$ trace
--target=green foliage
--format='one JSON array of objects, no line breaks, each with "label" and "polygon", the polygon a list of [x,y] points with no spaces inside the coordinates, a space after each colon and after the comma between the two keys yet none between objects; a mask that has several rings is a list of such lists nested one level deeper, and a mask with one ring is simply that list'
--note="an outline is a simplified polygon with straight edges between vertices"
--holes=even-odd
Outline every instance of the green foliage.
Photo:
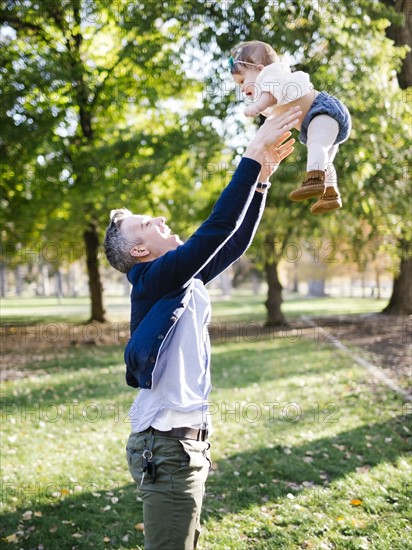
[{"label": "green foliage", "polygon": [[[201,37],[214,53],[217,69],[209,84],[211,90],[233,90],[228,81],[227,59],[231,47],[242,40],[258,39],[270,43],[280,55],[286,55],[295,69],[307,71],[316,89],[325,90],[342,99],[351,112],[353,127],[350,139],[342,145],[335,161],[344,205],[344,209],[330,216],[315,217],[310,214],[308,204],[291,203],[287,195],[303,178],[305,171],[306,148],[297,143],[293,158],[288,159],[274,176],[267,209],[258,234],[262,249],[268,252],[270,261],[277,261],[281,254],[281,247],[276,248],[275,242],[285,245],[289,239],[300,239],[323,234],[336,239],[350,241],[355,260],[362,255],[362,247],[368,244],[368,235],[381,236],[381,243],[396,255],[395,241],[401,236],[406,240],[411,237],[410,205],[407,199],[411,192],[410,163],[406,156],[410,142],[411,106],[407,100],[409,91],[400,91],[396,76],[408,47],[396,47],[384,34],[390,22],[401,23],[400,15],[378,0],[349,2],[314,2],[307,0],[293,2],[281,1],[275,2],[212,2],[206,16],[212,22]],[[215,107],[221,98],[221,114],[233,104],[234,94],[226,93],[212,99]],[[243,100],[236,94],[236,101]]]},{"label": "green foliage", "polygon": [[[131,3],[121,0],[115,2],[7,2],[1,14],[4,47],[1,51],[2,100],[1,123],[5,138],[0,143],[2,162],[2,231],[7,250],[56,239],[78,243],[88,221],[95,220],[102,232],[110,209],[122,205],[141,212],[156,211],[173,219],[173,228],[187,236],[209,212],[215,198],[232,171],[231,154],[237,161],[245,140],[244,118],[240,115],[243,102],[230,77],[226,61],[231,47],[241,40],[260,39],[272,44],[297,69],[308,71],[315,87],[335,94],[349,106],[353,121],[352,137],[340,149],[336,163],[345,208],[331,216],[313,217],[307,204],[290,203],[288,193],[302,180],[305,170],[306,148],[298,143],[294,155],[285,162],[274,177],[267,208],[256,242],[275,262],[287,242],[321,235],[350,242],[355,258],[369,254],[363,247],[371,235],[397,256],[394,244],[397,239],[410,240],[412,230],[409,217],[410,161],[405,154],[409,144],[411,111],[408,90],[401,91],[395,78],[407,48],[397,47],[384,34],[390,22],[401,23],[399,14],[379,0],[316,2],[305,0],[207,2],[187,1]],[[223,139],[231,148],[222,152]],[[246,134],[254,129],[248,124]]]},{"label": "green foliage", "polygon": [[173,15],[181,6],[175,2],[142,6],[125,2],[57,2],[48,1],[35,4],[24,2],[9,3],[2,13],[5,47],[2,51],[4,111],[1,116],[6,138],[1,142],[3,182],[3,235],[8,251],[43,240],[81,242],[83,231],[89,221],[98,222],[101,230],[106,225],[110,208],[125,206],[140,212],[159,207],[162,214],[169,214],[168,202],[181,195],[180,216],[197,213],[183,206],[199,170],[198,159],[211,159],[219,143],[219,138],[199,112],[199,83],[185,75],[180,52],[185,42],[187,32]]}]

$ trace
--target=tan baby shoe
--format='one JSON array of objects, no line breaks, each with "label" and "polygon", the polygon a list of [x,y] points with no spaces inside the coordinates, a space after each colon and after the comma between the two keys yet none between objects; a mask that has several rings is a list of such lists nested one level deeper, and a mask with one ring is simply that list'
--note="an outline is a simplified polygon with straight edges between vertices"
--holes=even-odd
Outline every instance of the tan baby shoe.
[{"label": "tan baby shoe", "polygon": [[322,170],[314,170],[312,171],[308,171],[306,175],[306,179],[302,183],[300,188],[296,189],[290,193],[289,198],[294,201],[302,201],[311,198],[321,196],[325,189],[325,172]]},{"label": "tan baby shoe", "polygon": [[338,190],[333,187],[327,187],[322,195],[316,203],[312,205],[311,210],[312,214],[316,215],[325,213],[330,212],[337,209],[342,208],[342,203],[340,195]]}]

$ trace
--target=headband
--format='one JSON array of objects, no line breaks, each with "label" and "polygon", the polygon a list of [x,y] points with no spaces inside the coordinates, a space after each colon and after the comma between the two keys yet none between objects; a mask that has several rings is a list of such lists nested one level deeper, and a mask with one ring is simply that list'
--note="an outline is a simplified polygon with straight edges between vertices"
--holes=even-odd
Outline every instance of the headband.
[{"label": "headband", "polygon": [[230,56],[228,61],[229,67],[231,70],[237,62],[245,65],[256,66],[257,68],[258,64],[254,63],[252,63],[240,60],[234,60],[232,56]]}]

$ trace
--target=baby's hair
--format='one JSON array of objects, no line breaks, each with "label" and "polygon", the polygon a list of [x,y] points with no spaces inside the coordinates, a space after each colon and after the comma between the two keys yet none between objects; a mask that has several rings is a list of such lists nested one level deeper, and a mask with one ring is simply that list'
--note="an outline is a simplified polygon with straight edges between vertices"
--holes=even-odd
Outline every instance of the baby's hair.
[{"label": "baby's hair", "polygon": [[231,55],[233,59],[233,63],[231,67],[231,74],[239,74],[247,65],[252,64],[257,65],[261,64],[266,66],[279,61],[279,59],[275,51],[270,45],[263,42],[254,40],[255,41],[242,42],[236,46],[231,51]]}]

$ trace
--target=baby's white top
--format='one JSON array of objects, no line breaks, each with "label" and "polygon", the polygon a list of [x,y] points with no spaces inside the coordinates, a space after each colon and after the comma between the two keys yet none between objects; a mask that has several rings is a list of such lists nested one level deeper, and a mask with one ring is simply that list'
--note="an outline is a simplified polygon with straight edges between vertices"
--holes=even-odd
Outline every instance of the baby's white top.
[{"label": "baby's white top", "polygon": [[[257,93],[268,92],[272,94],[277,101],[277,106],[286,104],[296,100],[305,95],[313,88],[308,74],[302,71],[292,72],[288,64],[284,62],[277,62],[264,67],[256,79]],[[272,114],[273,108],[272,106],[261,113],[267,117]]]}]

